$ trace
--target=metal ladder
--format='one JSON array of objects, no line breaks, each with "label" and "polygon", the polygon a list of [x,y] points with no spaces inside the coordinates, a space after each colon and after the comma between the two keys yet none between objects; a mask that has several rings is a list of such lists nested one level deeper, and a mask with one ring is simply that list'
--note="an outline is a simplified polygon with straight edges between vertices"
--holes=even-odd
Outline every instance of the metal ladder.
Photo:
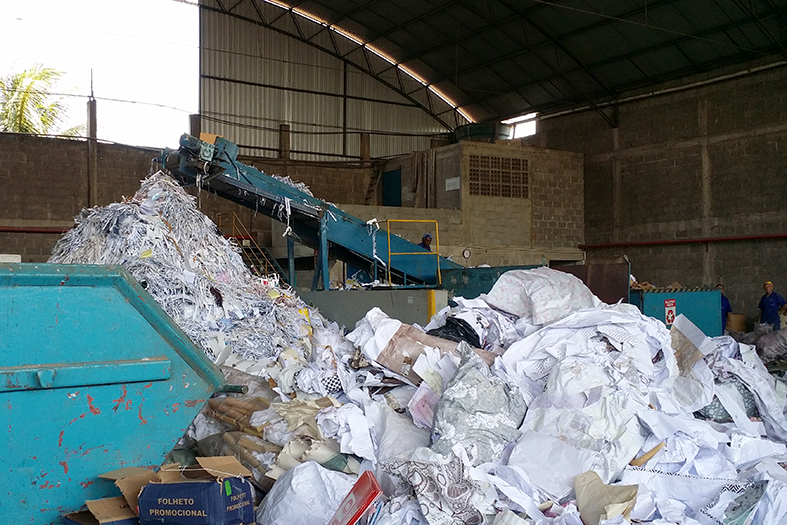
[{"label": "metal ladder", "polygon": [[217,215],[217,226],[225,236],[236,240],[237,243],[241,250],[244,262],[249,266],[254,274],[262,276],[278,275],[279,279],[284,280],[285,275],[282,269],[275,260],[269,257],[270,252],[260,247],[256,242],[253,237],[235,212],[226,212]]}]

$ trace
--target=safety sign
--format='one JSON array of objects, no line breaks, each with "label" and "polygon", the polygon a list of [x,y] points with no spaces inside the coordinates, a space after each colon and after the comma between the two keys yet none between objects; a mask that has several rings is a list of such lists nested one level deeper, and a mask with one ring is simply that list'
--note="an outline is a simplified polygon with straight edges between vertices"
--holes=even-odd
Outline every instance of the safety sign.
[{"label": "safety sign", "polygon": [[667,299],[664,301],[665,313],[665,325],[670,326],[674,323],[676,316],[676,299]]}]

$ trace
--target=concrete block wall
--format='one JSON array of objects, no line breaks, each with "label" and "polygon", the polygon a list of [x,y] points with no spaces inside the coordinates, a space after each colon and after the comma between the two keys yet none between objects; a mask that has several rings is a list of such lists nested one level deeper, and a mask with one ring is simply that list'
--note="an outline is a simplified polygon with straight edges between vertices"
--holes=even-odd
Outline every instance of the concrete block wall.
[{"label": "concrete block wall", "polygon": [[283,162],[272,159],[241,159],[242,162],[249,164],[269,175],[288,176],[294,181],[306,184],[315,197],[332,202],[342,202],[358,204],[364,204],[371,177],[374,172],[374,168],[360,166],[356,167],[344,165],[332,166],[328,163],[322,165],[304,162],[292,161]]},{"label": "concrete block wall", "polygon": [[[382,167],[383,171],[401,170],[402,206],[417,208],[435,208],[460,209],[462,205],[462,195],[460,191],[455,189],[446,189],[446,180],[461,176],[461,148],[459,144],[443,146],[424,151],[414,152],[408,155],[397,157],[385,162]],[[382,190],[378,188],[378,199],[376,204],[382,204]]]},{"label": "concrete block wall", "polygon": [[[540,120],[538,132],[528,143],[584,153],[585,175],[585,240],[588,259],[607,259],[628,255],[635,276],[662,286],[677,281],[687,286],[724,284],[735,311],[746,314],[749,328],[759,314],[756,305],[762,293],[761,282],[766,279],[774,280],[777,291],[787,293],[787,267],[782,262],[787,242],[787,100],[787,68],[782,67],[619,105],[619,127],[612,129],[599,114],[591,111]],[[695,239],[703,242],[680,244]]]},{"label": "concrete block wall", "polygon": [[[68,226],[72,219],[83,207],[88,205],[88,186],[86,170],[87,156],[87,146],[84,142],[0,133],[0,183],[3,189],[0,193],[0,225],[11,226],[25,226],[28,221],[35,221],[37,227],[53,226]],[[8,252],[1,247],[0,252]]]},{"label": "concrete block wall", "polygon": [[[466,222],[473,225],[473,240],[480,246],[516,246],[540,249],[577,250],[577,246],[584,241],[584,221],[583,162],[581,154],[523,146],[517,141],[505,141],[495,144],[476,142],[461,142],[462,170],[462,208]],[[528,163],[528,199],[471,195],[469,188],[469,163],[471,154],[525,159]]]},{"label": "concrete block wall", "polygon": [[97,205],[103,206],[120,200],[124,197],[131,197],[140,188],[140,182],[150,174],[151,166],[151,160],[159,156],[160,151],[156,149],[135,147],[116,144],[107,144],[99,143],[97,155]]},{"label": "concrete block wall", "polygon": [[[21,134],[0,133],[0,182],[5,190],[0,193],[0,253],[20,254],[23,262],[45,262],[62,231],[73,226],[73,219],[84,208],[96,205],[102,206],[131,196],[139,189],[140,181],[150,174],[151,159],[158,156],[159,150],[98,142],[95,157],[96,175],[90,177],[88,147],[86,141],[45,138]],[[261,169],[268,173],[289,176],[310,186],[318,197],[331,201],[363,203],[372,171],[372,167],[358,168],[323,165],[316,166],[292,161],[283,165],[272,160],[259,162]],[[207,192],[189,188],[189,192],[196,197],[200,210],[216,222],[220,213],[234,212],[262,246],[271,243],[271,224],[269,218]],[[95,181],[95,202],[90,202],[90,178]]]},{"label": "concrete block wall", "polygon": [[575,248],[584,241],[584,182],[583,159],[581,154],[543,150],[537,150],[532,153],[531,197],[533,218],[532,223],[533,245],[551,248]]},{"label": "concrete block wall", "polygon": [[[471,249],[472,257],[461,262],[471,265],[483,264],[496,265],[538,264],[552,260],[581,260],[584,256],[577,246],[584,241],[584,167],[582,154],[522,145],[520,141],[502,141],[494,144],[468,141],[392,159],[386,163],[384,170],[402,169],[402,202],[405,207],[396,212],[397,208],[374,209],[375,216],[395,214],[404,218],[434,217],[449,209],[455,210],[448,223],[440,222],[441,252],[459,255],[467,248]],[[472,155],[524,159],[528,164],[528,194],[526,198],[470,194],[470,159]],[[459,190],[445,191],[445,179],[459,176]],[[357,212],[349,211],[364,218],[367,211],[361,208]],[[414,238],[419,240],[422,233],[413,232]]]}]

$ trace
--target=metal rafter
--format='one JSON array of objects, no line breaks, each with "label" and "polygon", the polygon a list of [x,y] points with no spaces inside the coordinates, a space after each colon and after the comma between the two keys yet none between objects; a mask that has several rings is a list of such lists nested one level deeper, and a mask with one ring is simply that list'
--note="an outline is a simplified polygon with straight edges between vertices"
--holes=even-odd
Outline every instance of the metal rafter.
[{"label": "metal rafter", "polygon": [[[708,35],[719,32],[739,27],[749,22],[749,20],[742,20],[719,27],[710,28],[692,35],[664,42],[660,44],[621,55],[616,56],[608,59],[593,63],[590,67],[596,69],[621,61],[631,60],[644,53],[654,51],[672,46],[678,47],[680,44],[698,38],[703,38]],[[559,77],[556,75],[550,77],[539,79],[519,87],[518,89],[525,89],[546,82],[557,80]],[[501,95],[499,93],[492,96],[477,100],[472,104],[483,104]],[[651,84],[659,82],[664,75],[653,77],[648,77],[646,81]],[[787,11],[787,8],[781,11],[769,14],[766,19],[776,16],[780,16]],[[569,74],[579,72],[580,68],[565,72],[564,74]],[[686,74],[690,74],[692,70],[684,70]]]},{"label": "metal rafter", "polygon": [[[577,87],[556,68],[550,63],[539,56],[535,55],[542,63],[554,73],[564,82],[576,92],[581,94],[593,108],[597,110],[604,120],[612,127],[616,127],[617,123],[608,116],[603,110],[595,108],[595,101],[586,93]],[[522,16],[523,20],[532,27],[543,34],[547,39],[552,37],[526,17]],[[576,63],[584,68],[581,62],[560,44],[555,45],[560,49]],[[586,71],[598,84],[613,96],[615,95],[590,72]],[[468,5],[464,6],[478,16],[486,19],[485,15],[476,11],[474,6]],[[509,84],[512,91],[517,92],[517,89]],[[514,9],[505,2],[502,3],[512,10]],[[560,90],[556,84],[554,87]]]},{"label": "metal rafter", "polygon": [[[610,24],[618,20],[611,18],[605,18],[603,20],[546,41],[535,44],[514,52],[506,54],[487,62],[458,71],[456,74],[460,75],[468,73],[500,63],[515,57],[530,53],[534,54],[537,49],[557,43],[561,43],[568,39],[578,35]],[[624,13],[618,18],[629,18],[647,11],[644,7]],[[675,0],[662,0],[649,3],[650,9],[663,5],[673,3]],[[452,75],[446,75],[434,81],[437,83],[450,79]],[[530,24],[524,17],[517,14],[514,18],[522,18],[526,23]],[[526,15],[529,11],[522,12],[522,15]],[[533,25],[533,28],[541,32],[541,31]],[[544,6],[549,4],[538,4]],[[503,21],[497,23],[503,23]]]},{"label": "metal rafter", "polygon": [[366,9],[372,5],[380,1],[381,0],[372,0],[343,15],[338,18],[333,20],[327,21],[329,27],[323,27],[308,39],[311,39],[322,33],[326,31],[333,33],[330,29],[330,27],[334,26],[351,17],[355,14]]},{"label": "metal rafter", "polygon": [[[456,4],[458,2],[451,1],[443,4],[431,10],[411,19],[409,19],[403,24],[397,25],[381,33],[372,36],[366,43],[372,43],[382,38],[384,38],[390,34],[399,30],[406,26],[442,11],[451,6]],[[400,63],[404,63],[404,61],[400,61]]]},{"label": "metal rafter", "polygon": [[256,13],[259,18],[259,21],[266,25],[267,22],[263,14],[256,2],[255,0],[249,0],[251,3]]},{"label": "metal rafter", "polygon": [[[455,45],[457,41],[447,41],[446,43],[437,45],[425,51],[410,55],[399,61],[402,65],[415,60],[420,59],[427,55]],[[520,18],[519,14],[515,14],[497,21],[493,24],[485,26],[466,34],[462,35],[462,39],[470,38],[511,20]],[[391,33],[400,29],[405,26],[398,26],[392,29],[374,37],[370,42],[383,38]],[[412,20],[415,21],[432,14],[443,9],[441,7]],[[541,3],[535,6],[530,8],[525,12],[542,8]],[[457,2],[452,2],[448,5],[454,5]],[[433,83],[437,83],[446,78],[444,78]]]},{"label": "metal rafter", "polygon": [[[406,92],[379,75],[368,69],[364,66],[353,61],[342,55],[335,50],[316,43],[305,38],[300,34],[295,34],[282,28],[276,27],[272,25],[275,21],[268,23],[238,14],[229,12],[223,7],[219,0],[216,0],[220,7],[215,7],[203,4],[198,5],[201,9],[222,14],[260,26],[290,37],[322,51],[331,56],[369,75],[379,82],[400,95],[410,102],[416,107],[424,111],[447,130],[454,130],[451,126],[432,109],[425,106]],[[431,106],[431,100],[427,91],[427,100]],[[292,13],[291,8],[286,12]],[[359,48],[363,48],[363,46],[355,46]],[[364,48],[362,52],[367,52]]]},{"label": "metal rafter", "polygon": [[[273,24],[292,13],[294,9],[302,4],[307,0],[299,0],[291,4],[289,8],[285,9],[283,13],[273,19],[270,23]],[[257,0],[250,0],[256,3]]]},{"label": "metal rafter", "polygon": [[763,23],[759,16],[751,10],[752,9],[743,2],[739,0],[733,0],[734,2],[743,12],[747,14],[758,28],[770,41],[773,45],[781,49],[781,56],[787,58],[787,50],[784,45],[779,39],[775,38]]},{"label": "metal rafter", "polygon": [[238,0],[230,9],[229,7],[229,12],[231,12],[236,8],[242,3],[246,0]]}]

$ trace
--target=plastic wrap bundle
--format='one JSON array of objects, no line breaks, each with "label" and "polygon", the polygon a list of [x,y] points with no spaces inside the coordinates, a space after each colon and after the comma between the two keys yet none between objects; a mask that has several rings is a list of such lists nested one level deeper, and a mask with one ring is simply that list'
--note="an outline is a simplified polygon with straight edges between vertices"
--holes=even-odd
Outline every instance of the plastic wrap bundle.
[{"label": "plastic wrap bundle", "polygon": [[77,225],[57,242],[49,263],[122,265],[132,274],[195,343],[214,359],[227,348],[248,360],[275,359],[283,348],[292,347],[306,350],[310,319],[306,305],[290,291],[278,288],[276,281],[253,276],[242,260],[238,247],[222,236],[214,223],[196,208],[194,199],[165,173],[159,172],[144,180],[134,196],[121,202],[85,210],[75,219]]}]

